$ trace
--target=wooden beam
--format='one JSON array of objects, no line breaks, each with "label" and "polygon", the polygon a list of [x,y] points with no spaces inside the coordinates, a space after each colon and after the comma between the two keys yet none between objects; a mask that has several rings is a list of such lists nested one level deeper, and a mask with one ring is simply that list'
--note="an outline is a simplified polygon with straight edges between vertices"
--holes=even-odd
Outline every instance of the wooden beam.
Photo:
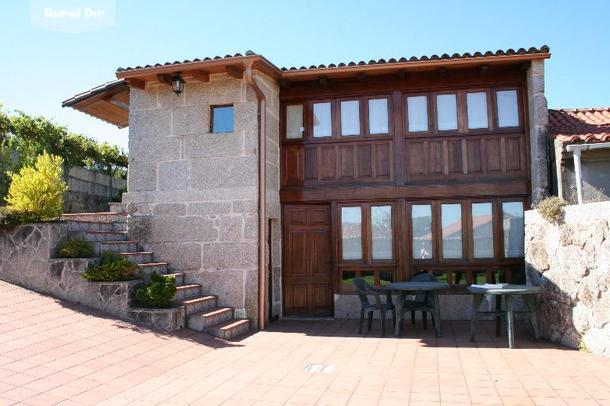
[{"label": "wooden beam", "polygon": [[171,85],[171,75],[167,74],[159,74],[157,75],[156,75],[158,82],[166,84]]},{"label": "wooden beam", "polygon": [[210,78],[208,72],[201,70],[195,70],[188,72],[194,81],[203,82],[209,82]]},{"label": "wooden beam", "polygon": [[126,81],[130,87],[133,87],[144,90],[146,86],[146,81],[141,79],[133,78],[128,78],[130,79],[126,79]]},{"label": "wooden beam", "polygon": [[236,66],[227,66],[226,69],[227,74],[237,79],[242,79],[243,75],[243,68]]}]

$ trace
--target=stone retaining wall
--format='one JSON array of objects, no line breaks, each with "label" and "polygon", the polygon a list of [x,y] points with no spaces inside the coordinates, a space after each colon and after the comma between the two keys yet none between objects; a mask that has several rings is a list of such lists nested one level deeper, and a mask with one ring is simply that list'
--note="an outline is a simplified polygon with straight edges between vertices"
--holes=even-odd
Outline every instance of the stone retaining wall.
[{"label": "stone retaining wall", "polygon": [[112,201],[120,192],[126,188],[127,180],[112,177],[98,171],[91,170],[81,167],[71,167],[65,175],[65,180],[68,186],[69,190],[64,193],[64,209],[64,213],[90,212],[108,211],[108,202]]},{"label": "stone retaining wall", "polygon": [[115,282],[89,282],[83,279],[81,275],[89,263],[96,259],[58,259],[54,258],[59,243],[67,237],[67,223],[58,222],[23,225],[10,231],[0,231],[0,279],[39,292],[72,302],[79,303],[105,312],[111,315],[136,321],[163,330],[174,330],[184,327],[184,308],[166,309],[134,309],[129,307],[134,288],[143,281]]},{"label": "stone retaining wall", "polygon": [[547,222],[535,211],[529,211],[525,213],[526,234],[525,251],[528,282],[542,287],[539,306],[539,318],[543,337],[573,348],[577,348],[583,345],[592,352],[610,357],[610,250],[610,202],[603,202],[564,207],[565,217],[562,225],[554,225]]}]

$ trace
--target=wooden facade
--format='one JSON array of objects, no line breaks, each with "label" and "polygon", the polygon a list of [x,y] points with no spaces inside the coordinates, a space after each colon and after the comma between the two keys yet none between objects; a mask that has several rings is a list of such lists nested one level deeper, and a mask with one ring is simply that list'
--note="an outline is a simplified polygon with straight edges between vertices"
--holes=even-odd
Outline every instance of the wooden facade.
[{"label": "wooden facade", "polygon": [[[284,83],[280,89],[281,189],[280,194],[283,210],[283,293],[285,315],[332,315],[332,293],[352,293],[351,279],[362,276],[377,284],[406,280],[421,270],[432,272],[453,285],[456,292],[472,282],[519,281],[523,279],[523,253],[516,249],[509,228],[518,234],[519,211],[527,207],[530,190],[526,75],[527,63],[408,72],[398,74]],[[500,123],[497,97],[508,92],[516,97],[518,119],[511,126]],[[438,95],[449,95],[449,102],[455,101],[457,128],[445,130],[439,124]],[[410,131],[407,98],[416,96],[427,113],[427,121],[420,131]],[[369,101],[386,99],[387,128],[371,130]],[[485,102],[486,112],[478,118],[488,125],[470,129],[468,104],[472,93]],[[327,136],[314,137],[314,104],[331,110]],[[290,106],[302,106],[302,136],[289,138],[287,112]],[[351,131],[357,135],[342,135],[342,102],[350,102],[352,117],[359,117],[359,124]],[[355,226],[342,220],[342,213],[359,219]],[[381,228],[376,217],[389,214]],[[414,211],[430,214],[414,220]],[[349,255],[345,253],[344,243],[353,245]],[[447,224],[449,213],[459,219]]]}]

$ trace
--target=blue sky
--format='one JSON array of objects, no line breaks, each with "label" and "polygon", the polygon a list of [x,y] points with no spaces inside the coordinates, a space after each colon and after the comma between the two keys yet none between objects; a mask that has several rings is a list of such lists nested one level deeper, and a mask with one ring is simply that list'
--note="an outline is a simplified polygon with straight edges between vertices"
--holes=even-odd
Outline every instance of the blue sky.
[{"label": "blue sky", "polygon": [[[360,1],[356,0],[260,1],[188,1],[116,0],[115,26],[97,31],[68,34],[33,27],[30,22],[30,0],[0,2],[0,48],[2,52],[0,68],[0,101],[6,110],[19,109],[31,114],[41,114],[67,126],[70,130],[127,147],[127,132],[75,111],[61,108],[61,101],[77,93],[114,78],[116,67],[218,55],[253,50],[264,55],[278,66],[295,66],[356,60],[466,52],[549,45],[553,55],[547,63],[546,92],[550,107],[610,106],[610,2],[601,0],[582,3],[571,1]],[[52,7],[57,0],[36,0]],[[84,4],[88,0],[63,0]]]}]

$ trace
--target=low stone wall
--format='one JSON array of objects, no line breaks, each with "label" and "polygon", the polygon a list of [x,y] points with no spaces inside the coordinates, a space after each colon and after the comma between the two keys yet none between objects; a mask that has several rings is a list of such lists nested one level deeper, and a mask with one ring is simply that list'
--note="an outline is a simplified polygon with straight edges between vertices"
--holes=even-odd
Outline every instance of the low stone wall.
[{"label": "low stone wall", "polygon": [[108,202],[112,201],[116,195],[126,188],[126,180],[112,177],[98,171],[94,171],[79,167],[72,167],[65,175],[65,180],[69,189],[64,195],[64,213],[91,212],[108,211]]},{"label": "low stone wall", "polygon": [[610,202],[604,202],[564,207],[564,222],[560,225],[554,225],[547,222],[535,211],[528,211],[525,215],[525,234],[526,272],[529,283],[543,287],[539,300],[539,318],[543,337],[569,347],[577,348],[583,345],[592,352],[606,356],[610,356],[610,208]]},{"label": "low stone wall", "polygon": [[59,243],[67,237],[68,223],[56,222],[24,225],[9,231],[0,231],[0,279],[12,283],[65,300],[82,304],[97,309],[115,316],[128,319],[160,329],[170,331],[184,327],[184,308],[160,309],[135,309],[129,307],[135,287],[143,281],[115,282],[89,282],[83,279],[81,274],[94,259],[60,259],[54,258]]}]

